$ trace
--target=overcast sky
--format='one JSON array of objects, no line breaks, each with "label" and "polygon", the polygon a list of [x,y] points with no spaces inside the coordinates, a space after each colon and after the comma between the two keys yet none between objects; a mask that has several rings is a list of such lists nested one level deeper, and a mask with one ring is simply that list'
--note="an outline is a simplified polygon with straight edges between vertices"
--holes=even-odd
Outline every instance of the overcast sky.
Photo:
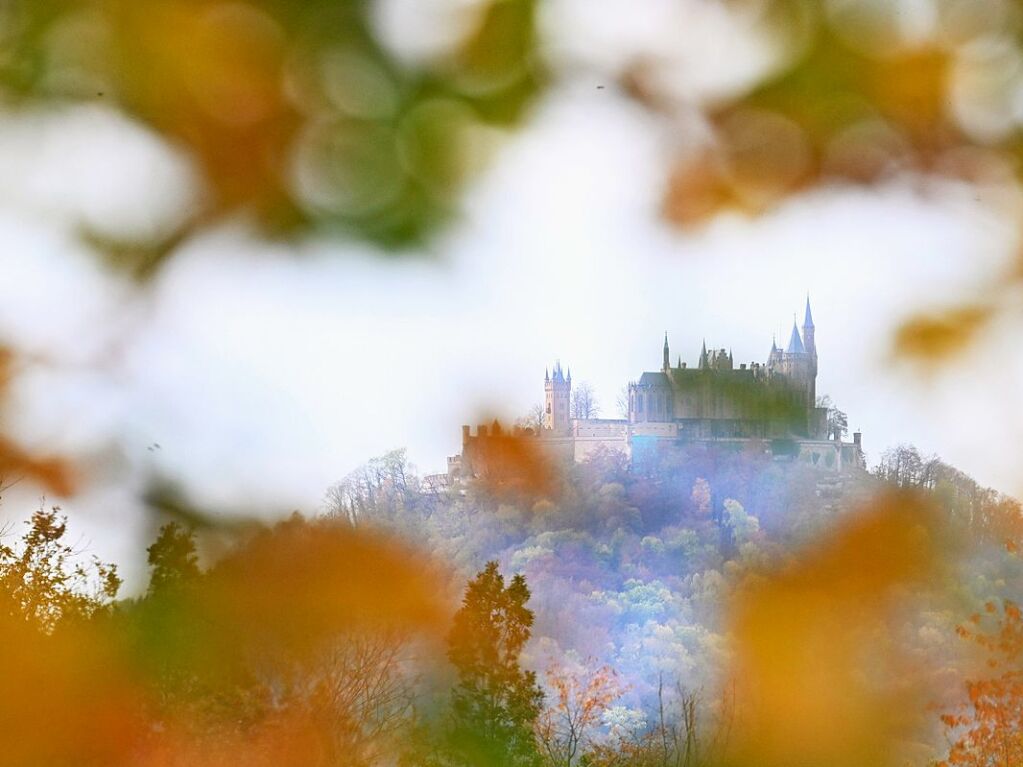
[{"label": "overcast sky", "polygon": [[[732,349],[737,361],[765,361],[774,334],[784,341],[809,292],[816,322],[820,365],[818,388],[846,411],[873,461],[885,447],[906,441],[940,455],[986,483],[1014,493],[1021,369],[1014,327],[998,327],[950,371],[927,382],[892,365],[889,343],[895,325],[916,310],[959,297],[1010,256],[1015,239],[1002,206],[969,188],[908,180],[869,190],[826,188],[793,199],[759,220],[726,215],[699,232],[670,229],[656,217],[664,184],[664,127],[615,91],[581,77],[564,79],[537,107],[524,130],[502,140],[491,165],[466,194],[464,215],[425,252],[409,259],[380,259],[361,246],[331,241],[289,247],[263,243],[241,219],[190,240],[151,284],[138,288],[102,268],[74,237],[79,221],[115,221],[122,232],[139,234],[169,228],[200,195],[188,162],[138,126],[96,107],[72,108],[0,122],[0,337],[30,359],[17,378],[6,427],[31,447],[68,453],[93,470],[82,494],[62,502],[83,542],[138,576],[140,539],[148,533],[134,494],[155,473],[174,478],[200,503],[269,515],[297,508],[314,512],[325,488],[371,456],[403,446],[423,472],[441,471],[460,441],[460,425],[499,413],[512,420],[542,398],[543,369],[559,357],[576,380],[592,382],[605,416],[614,417],[617,392],[627,381],[660,366],[663,332],[668,331],[673,355],[695,364],[701,342]],[[37,503],[40,490],[23,482],[6,495],[0,514],[21,518]],[[716,82],[675,84],[679,88],[722,88],[742,77],[742,57]],[[586,14],[562,1],[557,12]],[[626,28],[623,39],[654,32]],[[555,52],[572,58],[571,39]],[[750,44],[749,61],[764,54]]]}]

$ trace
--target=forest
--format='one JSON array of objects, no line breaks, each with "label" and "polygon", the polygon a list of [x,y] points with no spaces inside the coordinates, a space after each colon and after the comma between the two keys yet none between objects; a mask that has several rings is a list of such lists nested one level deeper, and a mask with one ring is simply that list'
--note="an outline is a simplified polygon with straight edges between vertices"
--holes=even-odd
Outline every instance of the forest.
[{"label": "forest", "polygon": [[1023,758],[1023,617],[1012,597],[1023,587],[1021,506],[939,460],[904,445],[885,452],[873,470],[839,476],[749,451],[663,450],[657,460],[637,467],[612,450],[538,477],[528,462],[447,490],[429,487],[399,449],[372,460],[327,489],[320,512],[271,524],[216,525],[171,513],[146,552],[151,574],[144,593],[120,597],[116,566],[84,558],[67,539],[66,519],[58,508],[39,508],[20,536],[10,529],[0,552],[0,627],[8,653],[7,694],[0,705],[7,764],[534,766],[553,767],[824,764],[1015,765]]}]

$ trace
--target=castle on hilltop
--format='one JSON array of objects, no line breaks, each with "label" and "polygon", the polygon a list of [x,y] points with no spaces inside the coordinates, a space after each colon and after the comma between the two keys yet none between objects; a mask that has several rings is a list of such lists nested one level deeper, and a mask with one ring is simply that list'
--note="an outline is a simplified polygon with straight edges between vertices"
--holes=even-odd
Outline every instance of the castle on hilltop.
[{"label": "castle on hilltop", "polygon": [[627,417],[618,419],[572,418],[572,371],[564,371],[559,361],[544,377],[545,398],[542,422],[539,428],[504,431],[496,421],[490,428],[482,424],[473,435],[469,426],[462,426],[462,454],[449,458],[448,473],[449,479],[479,475],[484,468],[488,446],[501,439],[531,437],[554,456],[579,462],[600,446],[621,451],[635,461],[644,454],[664,447],[697,444],[732,449],[760,449],[780,460],[796,460],[836,472],[865,466],[860,434],[856,432],[850,444],[829,428],[827,408],[818,406],[816,387],[818,356],[812,312],[807,298],[801,333],[794,319],[789,341],[784,351],[773,342],[765,363],[734,364],[732,353],[724,348],[708,350],[704,341],[696,366],[690,367],[679,357],[672,366],[667,333],[664,340],[661,370],[645,372],[628,384]]}]

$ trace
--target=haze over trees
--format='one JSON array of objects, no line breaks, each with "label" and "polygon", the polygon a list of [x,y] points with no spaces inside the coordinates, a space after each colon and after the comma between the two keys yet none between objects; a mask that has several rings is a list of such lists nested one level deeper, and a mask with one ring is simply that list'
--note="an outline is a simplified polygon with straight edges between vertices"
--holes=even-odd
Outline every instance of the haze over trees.
[{"label": "haze over trees", "polygon": [[[875,748],[892,752],[892,764],[1012,765],[1023,728],[1020,661],[1021,506],[905,445],[885,453],[873,474],[833,475],[750,451],[667,450],[631,467],[621,454],[600,450],[541,489],[524,481],[494,493],[484,480],[446,490],[424,483],[401,450],[375,459],[329,490],[322,515],[229,534],[169,521],[146,550],[151,576],[145,593],[119,601],[116,570],[73,549],[58,510],[36,512],[21,538],[0,548],[0,631],[13,655],[7,698],[0,698],[0,720],[22,732],[38,732],[56,714],[66,723],[65,739],[20,739],[4,753],[8,764],[352,766],[362,767],[580,767],[725,766],[756,752],[765,765],[783,765],[810,747],[834,765],[877,763]],[[909,690],[918,692],[916,717],[890,718]],[[890,665],[867,685],[864,679],[877,646]],[[800,680],[807,652],[820,660],[812,675],[790,690],[785,674]],[[866,550],[879,557],[870,568],[857,567]],[[900,606],[895,615],[875,607],[894,598]],[[794,653],[779,655],[771,636]]]}]

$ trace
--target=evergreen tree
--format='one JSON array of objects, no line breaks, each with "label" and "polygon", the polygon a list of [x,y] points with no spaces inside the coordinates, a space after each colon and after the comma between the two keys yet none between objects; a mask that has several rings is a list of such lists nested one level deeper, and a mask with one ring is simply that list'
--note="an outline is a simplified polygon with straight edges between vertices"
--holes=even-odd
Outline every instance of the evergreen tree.
[{"label": "evergreen tree", "polygon": [[538,759],[533,730],[543,702],[543,694],[536,681],[535,673],[521,669],[518,658],[530,636],[534,613],[525,606],[531,594],[522,575],[515,575],[507,587],[495,561],[489,563],[468,586],[448,639],[448,657],[458,672],[458,683],[453,695],[453,714],[452,749],[457,762],[475,767],[507,767],[536,764]]},{"label": "evergreen tree", "polygon": [[147,561],[151,568],[149,590],[152,595],[193,580],[199,575],[198,561],[193,533],[174,521],[161,528],[157,538],[147,550]]}]

